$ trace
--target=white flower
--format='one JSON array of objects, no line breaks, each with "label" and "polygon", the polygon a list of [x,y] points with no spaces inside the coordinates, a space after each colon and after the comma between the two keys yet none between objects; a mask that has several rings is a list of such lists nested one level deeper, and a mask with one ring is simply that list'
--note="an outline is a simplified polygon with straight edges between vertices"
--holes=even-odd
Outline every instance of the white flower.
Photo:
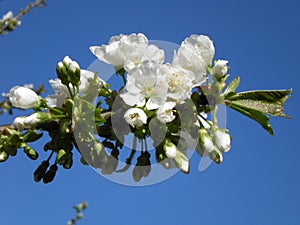
[{"label": "white flower", "polygon": [[128,35],[119,34],[121,35],[111,37],[108,45],[96,46],[91,46],[90,49],[93,54],[101,61],[111,64],[116,68],[116,70],[120,69],[124,66],[124,62],[127,57],[135,50],[133,49],[140,49],[140,51],[144,51],[146,48],[148,44],[148,40],[143,34],[139,33],[140,34],[131,34],[127,36]]},{"label": "white flower", "polygon": [[[79,93],[87,93],[89,91],[94,91],[98,93],[99,89],[106,83],[105,81],[98,77],[97,78],[95,83],[98,90],[91,90],[91,83],[94,79],[95,77],[95,73],[90,71],[81,69],[81,73],[79,89]],[[94,84],[93,87],[95,87]]]},{"label": "white flower", "polygon": [[216,129],[216,131],[214,131],[214,137],[213,139],[215,144],[218,149],[224,152],[228,152],[230,150],[231,146],[231,138],[230,136],[225,130],[221,129]]},{"label": "white flower", "polygon": [[164,51],[160,49],[154,45],[148,45],[148,39],[141,33],[137,34],[133,34],[127,35],[120,34],[119,36],[115,36],[110,39],[109,45],[95,46],[91,46],[90,49],[95,56],[100,60],[106,63],[111,64],[115,67],[116,71],[123,68],[127,71],[129,71],[140,64],[145,61],[155,61],[159,63],[163,63],[164,59]]},{"label": "white flower", "polygon": [[192,71],[195,76],[194,86],[195,85],[199,85],[205,81],[206,77],[206,72],[207,64],[203,61],[202,57],[196,54],[193,48],[183,45],[178,49],[177,53],[174,53],[173,60],[172,64],[178,66],[179,66],[185,69]]},{"label": "white flower", "polygon": [[166,78],[168,85],[168,91],[167,96],[175,101],[178,101],[179,103],[183,103],[186,99],[190,97],[193,85],[193,82],[195,78],[194,74],[190,71],[178,66],[174,66],[169,64],[163,64],[161,68]]},{"label": "white flower", "polygon": [[160,63],[158,64],[162,64],[164,60],[164,51],[158,48],[157,46],[153,45],[149,45],[146,49],[144,48],[135,48],[128,56],[125,60],[124,63],[124,69],[127,71],[129,71],[134,68],[141,64],[142,62],[147,61],[154,61]]},{"label": "white flower", "polygon": [[[50,79],[49,82],[55,94],[50,95],[46,97],[47,104],[51,107],[61,107],[67,98],[70,97],[70,94],[67,87],[63,84],[62,84],[60,79]],[[72,87],[71,84],[70,86]],[[72,91],[72,88],[71,89]]]},{"label": "white flower", "polygon": [[139,108],[130,108],[125,112],[124,117],[125,121],[134,128],[137,127],[135,128],[142,126],[142,125],[147,123],[147,116],[143,110]]},{"label": "white flower", "polygon": [[165,102],[157,111],[156,115],[159,121],[163,123],[168,123],[174,120],[175,118],[174,114],[173,113],[173,108],[175,107],[176,103],[174,102]]},{"label": "white flower", "polygon": [[188,70],[192,71],[195,75],[194,86],[198,86],[206,80],[207,70],[208,65],[210,65],[215,52],[213,44],[211,40],[207,36],[199,35],[191,35],[190,37],[185,39],[182,43],[178,51],[174,53],[172,65],[177,65]]},{"label": "white flower", "polygon": [[202,35],[196,35],[194,34],[190,36],[191,37],[185,39],[184,42],[186,45],[190,45],[194,47],[197,54],[198,55],[200,55],[206,64],[209,65],[211,64],[215,53],[215,49],[213,43],[210,39],[209,37]]},{"label": "white flower", "polygon": [[9,95],[10,102],[11,102],[13,106],[18,108],[27,109],[37,106],[38,106],[40,99],[38,95],[32,90],[28,88],[24,87],[16,86],[12,88],[11,89]]},{"label": "white flower", "polygon": [[227,74],[228,70],[228,66],[227,65],[228,61],[226,60],[217,60],[217,61],[214,66],[212,70],[212,75],[216,77],[218,79],[223,77]]},{"label": "white flower", "polygon": [[162,106],[166,100],[168,87],[167,81],[160,71],[159,64],[155,62],[143,62],[142,64],[135,68],[130,71],[127,76],[127,82],[125,88],[126,92],[120,95],[126,104],[132,106],[136,105],[138,106],[142,106],[146,104],[146,109],[151,110],[156,109]]}]

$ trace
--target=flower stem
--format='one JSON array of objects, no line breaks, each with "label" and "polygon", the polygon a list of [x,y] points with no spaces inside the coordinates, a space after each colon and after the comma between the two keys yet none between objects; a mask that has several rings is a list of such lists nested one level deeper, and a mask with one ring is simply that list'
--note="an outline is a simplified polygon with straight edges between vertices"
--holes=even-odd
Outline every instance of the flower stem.
[{"label": "flower stem", "polygon": [[212,111],[212,119],[213,125],[216,125],[217,127],[217,115],[218,107],[219,106],[215,105]]}]

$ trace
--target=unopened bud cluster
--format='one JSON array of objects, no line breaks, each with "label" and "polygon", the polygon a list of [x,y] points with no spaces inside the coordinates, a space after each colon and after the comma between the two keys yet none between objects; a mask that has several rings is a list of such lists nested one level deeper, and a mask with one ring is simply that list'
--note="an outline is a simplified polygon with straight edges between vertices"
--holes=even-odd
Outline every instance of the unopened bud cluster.
[{"label": "unopened bud cluster", "polygon": [[222,152],[227,152],[229,151],[231,147],[230,142],[231,144],[231,138],[227,130],[218,128],[217,127],[213,127],[209,130],[204,128],[199,129],[198,133],[199,137],[199,141],[197,146],[196,149],[199,154],[204,157],[204,156],[208,156],[214,161],[218,164],[220,164],[223,160]]},{"label": "unopened bud cluster", "polygon": [[16,27],[21,25],[21,21],[16,18],[18,17],[14,17],[12,12],[10,11],[3,15],[2,19],[0,19],[0,34],[5,34],[14,30],[15,30]]}]

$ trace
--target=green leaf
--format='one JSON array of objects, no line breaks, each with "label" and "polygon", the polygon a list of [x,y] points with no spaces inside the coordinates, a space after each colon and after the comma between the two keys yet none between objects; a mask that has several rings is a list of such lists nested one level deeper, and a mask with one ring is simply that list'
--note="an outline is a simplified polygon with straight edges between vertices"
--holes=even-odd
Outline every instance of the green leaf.
[{"label": "green leaf", "polygon": [[250,108],[243,105],[239,105],[238,103],[234,102],[230,102],[226,104],[226,105],[235,110],[252,119],[259,123],[269,134],[274,135],[273,129],[272,128],[269,122],[269,117],[267,116],[262,112],[255,109]]},{"label": "green leaf", "polygon": [[285,115],[283,107],[285,103],[292,91],[293,90],[262,90],[260,91],[251,91],[236,93],[229,96],[225,96],[225,102],[228,102],[228,99],[231,103],[234,102],[236,106],[237,105],[247,107],[245,108],[249,108],[274,116],[279,116],[287,118],[289,117]]},{"label": "green leaf", "polygon": [[235,93],[236,88],[239,86],[240,82],[240,78],[239,76],[237,77],[229,83],[228,87],[225,90],[223,94],[225,98],[229,96],[228,95]]}]

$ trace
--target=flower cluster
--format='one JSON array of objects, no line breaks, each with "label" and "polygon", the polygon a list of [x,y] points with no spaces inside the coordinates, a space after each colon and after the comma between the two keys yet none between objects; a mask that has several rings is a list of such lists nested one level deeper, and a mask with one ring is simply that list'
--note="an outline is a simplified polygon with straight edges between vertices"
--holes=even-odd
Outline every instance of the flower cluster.
[{"label": "flower cluster", "polygon": [[[208,157],[219,165],[223,160],[223,154],[231,149],[231,137],[228,130],[219,126],[217,115],[219,105],[223,104],[256,121],[269,133],[274,134],[267,115],[287,117],[284,112],[283,106],[292,90],[275,90],[236,92],[240,80],[239,76],[226,85],[229,74],[228,60],[214,59],[215,49],[212,41],[208,36],[194,34],[187,37],[175,51],[171,62],[165,62],[165,51],[150,43],[145,34],[135,34],[125,35],[121,34],[110,39],[108,45],[94,46],[90,47],[91,52],[101,61],[113,66],[117,75],[121,76],[124,84],[117,90],[112,90],[108,84],[95,73],[88,70],[81,69],[78,63],[67,56],[56,65],[57,78],[49,81],[54,93],[43,97],[43,88],[34,89],[30,86],[14,86],[8,94],[3,94],[4,101],[0,102],[0,113],[7,111],[11,114],[13,108],[34,110],[29,116],[17,116],[10,125],[0,126],[0,162],[6,161],[10,156],[16,156],[18,148],[23,148],[26,155],[31,159],[36,160],[39,154],[27,144],[41,138],[44,132],[48,132],[50,140],[44,144],[44,150],[50,153],[48,158],[41,162],[34,173],[34,181],[48,183],[53,180],[59,167],[70,169],[73,164],[73,148],[77,149],[81,156],[81,163],[99,169],[103,175],[124,172],[136,162],[131,174],[136,182],[149,175],[152,165],[157,162],[166,169],[177,168],[185,173],[189,173],[190,165],[187,153],[189,149],[196,152],[202,157]],[[125,138],[132,138],[132,147],[129,155]],[[1,21],[1,23],[13,18],[10,12]],[[140,143],[140,155],[136,157],[137,143]],[[147,138],[152,140],[152,146],[148,146]],[[122,169],[120,161],[126,164]]]},{"label": "flower cluster", "polygon": [[[192,101],[192,95],[196,96],[211,95],[211,93],[201,91],[201,85],[208,81],[208,75],[211,74],[218,86],[223,85],[225,79],[228,71],[227,60],[216,60],[213,66],[213,58],[215,53],[215,49],[212,41],[207,36],[201,35],[192,35],[184,40],[178,50],[174,52],[172,63],[165,63],[163,50],[154,45],[148,45],[148,39],[142,34],[132,34],[115,36],[111,38],[108,45],[94,46],[90,48],[92,52],[100,60],[106,63],[113,65],[117,72],[124,69],[127,75],[124,90],[120,95],[125,104],[131,107],[124,114],[125,121],[133,128],[137,130],[144,129],[148,129],[147,125],[149,121],[157,119],[163,124],[169,124],[179,119],[181,113],[178,109],[187,104],[188,101]],[[207,133],[206,137],[212,142],[212,138],[216,144],[211,148],[206,143],[198,145],[198,148],[202,148],[206,153],[201,156],[208,155],[217,162],[221,162],[221,156],[217,159],[212,154],[221,150],[228,151],[230,148],[230,138],[223,138],[227,133],[222,136],[223,132],[218,128],[216,123],[213,123],[214,129],[209,126],[208,131],[211,135]],[[180,152],[174,144],[168,139],[163,140],[164,146],[170,146],[163,148],[165,152],[165,157],[173,159],[177,158],[175,152]],[[189,121],[191,120],[202,129],[206,130],[202,121],[197,114],[202,112],[198,108],[196,113],[190,115]],[[188,172],[188,160],[184,159],[184,164],[179,166],[184,172]],[[202,143],[203,135],[199,131],[200,143]],[[175,148],[172,150],[175,154],[168,154],[170,148]],[[220,94],[220,87],[214,95]],[[211,109],[215,109],[215,105],[211,105]],[[193,129],[189,126],[189,133]],[[188,107],[185,111],[193,109]],[[201,106],[206,103],[200,102]],[[170,132],[170,135],[176,136]],[[218,103],[206,102],[214,104]],[[203,122],[209,124],[209,122]]]},{"label": "flower cluster", "polygon": [[4,34],[14,30],[16,27],[21,25],[21,21],[16,17],[15,18],[12,11],[10,11],[3,15],[2,19],[0,19],[0,34]]}]

